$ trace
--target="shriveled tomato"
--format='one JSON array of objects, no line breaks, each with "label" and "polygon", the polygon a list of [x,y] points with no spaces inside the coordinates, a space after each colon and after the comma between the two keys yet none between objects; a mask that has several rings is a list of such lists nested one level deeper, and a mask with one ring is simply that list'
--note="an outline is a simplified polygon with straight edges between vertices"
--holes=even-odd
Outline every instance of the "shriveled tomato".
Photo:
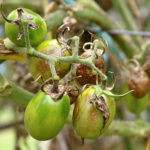
[{"label": "shriveled tomato", "polygon": [[[31,59],[30,57],[29,68],[30,72],[34,78],[35,79],[37,79],[41,75],[44,81],[51,77],[52,76],[51,73],[49,62],[48,62],[44,60],[33,57]],[[59,56],[57,57],[61,56],[61,47],[60,43],[58,43],[56,39],[52,39],[54,40],[48,40],[41,43],[37,48],[38,51],[44,53],[48,55]],[[64,63],[56,62],[56,64],[55,66],[57,74],[62,78],[63,77],[67,74],[70,68],[70,64],[68,63]],[[71,54],[66,50],[63,55],[65,56],[69,56]],[[40,79],[39,82],[42,82]]]},{"label": "shriveled tomato", "polygon": [[[31,45],[34,47],[38,45],[43,41],[44,41],[47,31],[46,23],[45,22],[42,18],[41,16],[34,12],[28,9],[24,8],[22,9],[26,15],[31,15],[33,17],[32,20],[35,25],[35,26],[39,27],[39,28],[35,30],[36,29],[30,29],[29,27],[29,36]],[[10,23],[6,22],[5,25],[5,31],[8,38],[14,43],[19,46],[23,46],[24,48],[25,44],[25,40],[23,35],[20,40],[17,40],[19,31],[18,28],[19,27],[15,24]],[[8,15],[7,19],[8,18],[9,20],[13,20],[18,18],[18,16],[17,9],[13,11]]]},{"label": "shriveled tomato", "polygon": [[149,79],[147,75],[141,67],[135,67],[132,71],[130,77],[129,76],[128,86],[130,90],[135,90],[132,93],[133,96],[139,99],[140,98],[144,97],[148,92],[150,84],[149,86]]},{"label": "shriveled tomato", "polygon": [[45,94],[45,93],[41,91],[35,95],[31,100],[28,105],[25,112],[24,120],[25,126],[27,130],[33,138],[34,138],[41,141],[48,140],[55,137],[61,130],[63,127],[66,120],[67,119],[70,107],[70,100],[68,96],[68,95],[63,96],[61,99],[57,100],[51,98],[50,95]]},{"label": "shriveled tomato", "polygon": [[81,94],[75,104],[74,112],[73,113],[73,126],[77,134],[83,138],[93,139],[98,138],[101,134],[105,132],[105,131],[108,127],[112,121],[115,115],[115,103],[114,98],[111,97],[102,92],[103,91],[101,88],[93,87],[89,87]]},{"label": "shriveled tomato", "polygon": [[[124,97],[124,101],[125,105],[129,111],[133,113],[137,113],[137,108],[139,112],[141,112],[146,109],[147,105],[148,107],[149,97],[149,93],[146,94],[146,95],[141,98],[137,98],[132,94],[126,95],[128,96]],[[127,91],[129,90],[127,81],[124,85],[123,91]]]},{"label": "shriveled tomato", "polygon": [[[76,80],[78,81],[80,85],[91,84],[96,84],[96,74],[94,73],[93,72],[91,68],[85,65],[79,64],[78,66],[77,64],[76,75],[81,77]],[[96,58],[94,62],[96,67],[98,67],[104,74],[105,72],[105,66],[104,57],[102,56],[98,56],[98,58]],[[88,50],[82,54],[81,57],[86,58],[91,57],[92,53],[92,51],[90,50]],[[98,78],[99,83],[101,80],[100,75]]]}]

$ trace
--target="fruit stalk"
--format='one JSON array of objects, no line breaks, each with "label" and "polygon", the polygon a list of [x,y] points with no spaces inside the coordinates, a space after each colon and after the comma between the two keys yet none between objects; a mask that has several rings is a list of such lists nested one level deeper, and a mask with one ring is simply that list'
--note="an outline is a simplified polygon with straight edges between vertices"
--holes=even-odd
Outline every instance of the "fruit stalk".
[{"label": "fruit stalk", "polygon": [[32,53],[32,48],[30,43],[29,32],[29,25],[28,21],[23,20],[22,25],[23,25],[24,35],[25,41],[27,52],[28,53]]}]

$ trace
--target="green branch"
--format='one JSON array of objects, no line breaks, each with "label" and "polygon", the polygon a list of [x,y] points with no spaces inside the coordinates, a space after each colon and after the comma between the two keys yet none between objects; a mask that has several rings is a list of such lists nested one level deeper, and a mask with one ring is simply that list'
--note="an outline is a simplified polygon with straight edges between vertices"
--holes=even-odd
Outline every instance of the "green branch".
[{"label": "green branch", "polygon": [[6,39],[5,38],[4,43],[6,47],[7,48],[11,49],[19,53],[19,49],[20,50],[22,54],[23,53],[28,55],[34,57],[40,58],[46,60],[50,62],[52,62],[53,59],[54,63],[56,61],[62,62],[73,63],[78,64],[82,64],[86,65],[90,67],[95,71],[101,76],[102,80],[106,80],[107,78],[107,76],[100,71],[94,64],[92,59],[90,58],[80,58],[79,56],[75,57],[78,52],[79,49],[78,48],[77,43],[79,42],[79,37],[73,37],[73,39],[74,41],[78,41],[76,44],[76,42],[75,42],[77,47],[75,47],[75,50],[73,56],[59,57],[48,55],[47,55],[43,53],[39,52],[32,48],[32,53],[28,52],[26,49],[22,48],[21,47],[16,49],[16,45],[15,47],[15,49],[13,45],[15,45],[8,40],[10,39]]},{"label": "green branch", "polygon": [[[129,10],[125,1],[123,0],[112,0],[113,4],[115,5],[123,19],[127,29],[132,30],[138,31],[140,29],[138,29],[134,19]],[[141,48],[142,42],[142,38],[139,36],[132,36],[133,39],[138,46],[140,48]]]},{"label": "green branch", "polygon": [[134,137],[139,137],[143,138],[150,137],[150,124],[142,120],[137,120],[139,121],[128,122],[130,121],[113,121],[106,132],[107,135],[117,135],[121,136]]},{"label": "green branch", "polygon": [[33,94],[22,88],[18,86],[14,83],[10,81],[9,81],[0,74],[0,98],[6,99],[16,103],[22,106],[26,106],[33,96]]}]

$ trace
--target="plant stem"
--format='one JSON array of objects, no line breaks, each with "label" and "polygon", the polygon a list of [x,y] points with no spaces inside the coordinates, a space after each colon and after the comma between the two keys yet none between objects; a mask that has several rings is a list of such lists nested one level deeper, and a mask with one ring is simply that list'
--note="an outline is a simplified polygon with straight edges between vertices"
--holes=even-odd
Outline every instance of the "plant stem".
[{"label": "plant stem", "polygon": [[[9,84],[11,88],[11,92],[10,92],[6,95],[5,96],[1,96],[1,98],[7,99],[23,106],[26,106],[31,99],[34,95],[26,90],[18,86],[12,82],[8,81],[7,79],[3,77],[3,79],[2,77],[3,81],[1,80],[0,82],[2,83],[4,80],[6,83],[6,80]],[[6,89],[7,91],[7,88]]]},{"label": "plant stem", "polygon": [[127,121],[113,121],[106,132],[107,135],[116,135],[130,137],[139,137],[143,138],[150,137],[150,124],[142,120],[138,120],[136,121],[131,122]]},{"label": "plant stem", "polygon": [[148,52],[150,48],[150,41],[149,41],[143,46],[142,50],[143,50],[140,55],[137,56],[137,58],[141,65],[145,62],[144,61],[145,57]]},{"label": "plant stem", "polygon": [[[30,56],[40,58],[46,60],[50,62],[52,62],[52,60],[54,61],[65,62],[70,63],[81,64],[86,65],[90,67],[95,71],[101,76],[102,80],[106,80],[107,78],[107,76],[100,71],[93,63],[91,59],[92,58],[80,58],[79,56],[77,57],[71,56],[61,57],[57,57],[49,55],[47,55],[43,53],[39,52],[32,48],[32,53],[31,53],[27,51],[23,48],[23,50],[20,46],[20,48],[17,48],[17,52],[19,52],[20,49],[22,53],[25,53],[29,55]],[[13,49],[15,51],[16,49],[14,48],[12,43],[7,39],[3,41],[5,42],[4,43],[7,48],[9,47],[9,49]],[[75,41],[75,39],[78,40],[78,38],[74,38]]]},{"label": "plant stem", "polygon": [[55,80],[59,80],[60,79],[56,72],[55,65],[55,63],[53,59],[50,59],[49,62],[52,75],[54,81]]},{"label": "plant stem", "polygon": [[19,121],[15,122],[17,121],[9,123],[4,125],[0,125],[0,131],[3,130],[13,127],[17,126],[15,125],[23,124],[25,122],[23,120]]},{"label": "plant stem", "polygon": [[79,46],[79,37],[75,36],[75,38],[74,36],[72,40],[75,42],[75,47],[73,53],[73,55],[72,55],[75,60],[78,56]]},{"label": "plant stem", "polygon": [[94,43],[94,47],[93,52],[91,58],[94,63],[95,57],[96,59],[96,55],[98,44],[98,40],[95,40]]},{"label": "plant stem", "polygon": [[[123,19],[125,24],[127,28],[127,29],[132,30],[133,30],[137,31],[138,29],[135,23],[134,19],[129,10],[124,0],[112,0],[113,4],[115,5]],[[142,40],[143,39],[139,36],[134,36],[132,37],[134,41],[135,41],[139,48],[141,48]]]},{"label": "plant stem", "polygon": [[27,52],[29,55],[31,53],[32,55],[32,48],[30,43],[29,32],[29,22],[28,21],[24,21],[23,19],[22,26],[23,24],[24,35],[25,41]]}]

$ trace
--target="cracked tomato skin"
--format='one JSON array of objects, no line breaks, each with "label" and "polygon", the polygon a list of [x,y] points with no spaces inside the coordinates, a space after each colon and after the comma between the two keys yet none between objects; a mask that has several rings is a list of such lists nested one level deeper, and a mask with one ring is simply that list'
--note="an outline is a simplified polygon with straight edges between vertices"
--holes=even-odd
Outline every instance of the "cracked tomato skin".
[{"label": "cracked tomato skin", "polygon": [[115,103],[114,99],[109,97],[105,95],[101,95],[105,98],[105,100],[108,105],[110,115],[105,125],[104,124],[104,119],[102,114],[94,105],[90,103],[90,100],[95,89],[94,87],[89,87],[79,96],[75,104],[75,106],[73,114],[73,126],[77,134],[83,138],[91,139],[95,139],[99,137],[102,133],[103,134],[108,127],[112,121],[115,115]]},{"label": "cracked tomato skin", "polygon": [[63,96],[61,99],[57,100],[52,99],[50,96],[41,91],[40,91],[32,98],[27,107],[25,113],[24,120],[25,126],[27,130],[33,138],[34,138],[41,141],[48,140],[53,138],[60,132],[64,125],[68,116],[70,108],[70,101],[68,95]]},{"label": "cracked tomato skin", "polygon": [[[29,68],[30,72],[32,75],[34,79],[36,79],[40,76],[42,76],[44,81],[48,79],[52,76],[51,73],[50,66],[48,62],[44,60],[39,59],[34,57],[31,57],[29,63]],[[58,43],[56,39],[52,39],[54,40],[48,40],[43,42],[37,47],[37,51],[47,54],[47,55],[58,56],[58,57],[61,56],[61,47],[60,43]],[[60,78],[63,78],[68,72],[70,68],[70,64],[68,63],[64,63],[56,62],[55,66],[56,70],[57,73]],[[64,53],[64,56],[70,56],[69,50],[68,52],[67,49]],[[41,79],[39,79],[38,82],[42,83]]]},{"label": "cracked tomato skin", "polygon": [[[38,46],[43,40],[44,42],[47,32],[47,27],[45,22],[41,16],[34,12],[28,9],[24,8],[23,7],[23,11],[27,14],[29,14],[33,16],[33,21],[35,24],[35,25],[39,27],[40,25],[40,28],[36,30],[30,29],[29,30],[29,36],[31,45],[34,47]],[[24,36],[22,36],[21,40],[17,40],[18,34],[18,26],[14,24],[6,22],[5,25],[5,31],[8,38],[15,44],[22,47],[25,47],[25,43]],[[18,17],[17,10],[12,11],[7,17],[9,20],[13,20],[17,18]]]}]

